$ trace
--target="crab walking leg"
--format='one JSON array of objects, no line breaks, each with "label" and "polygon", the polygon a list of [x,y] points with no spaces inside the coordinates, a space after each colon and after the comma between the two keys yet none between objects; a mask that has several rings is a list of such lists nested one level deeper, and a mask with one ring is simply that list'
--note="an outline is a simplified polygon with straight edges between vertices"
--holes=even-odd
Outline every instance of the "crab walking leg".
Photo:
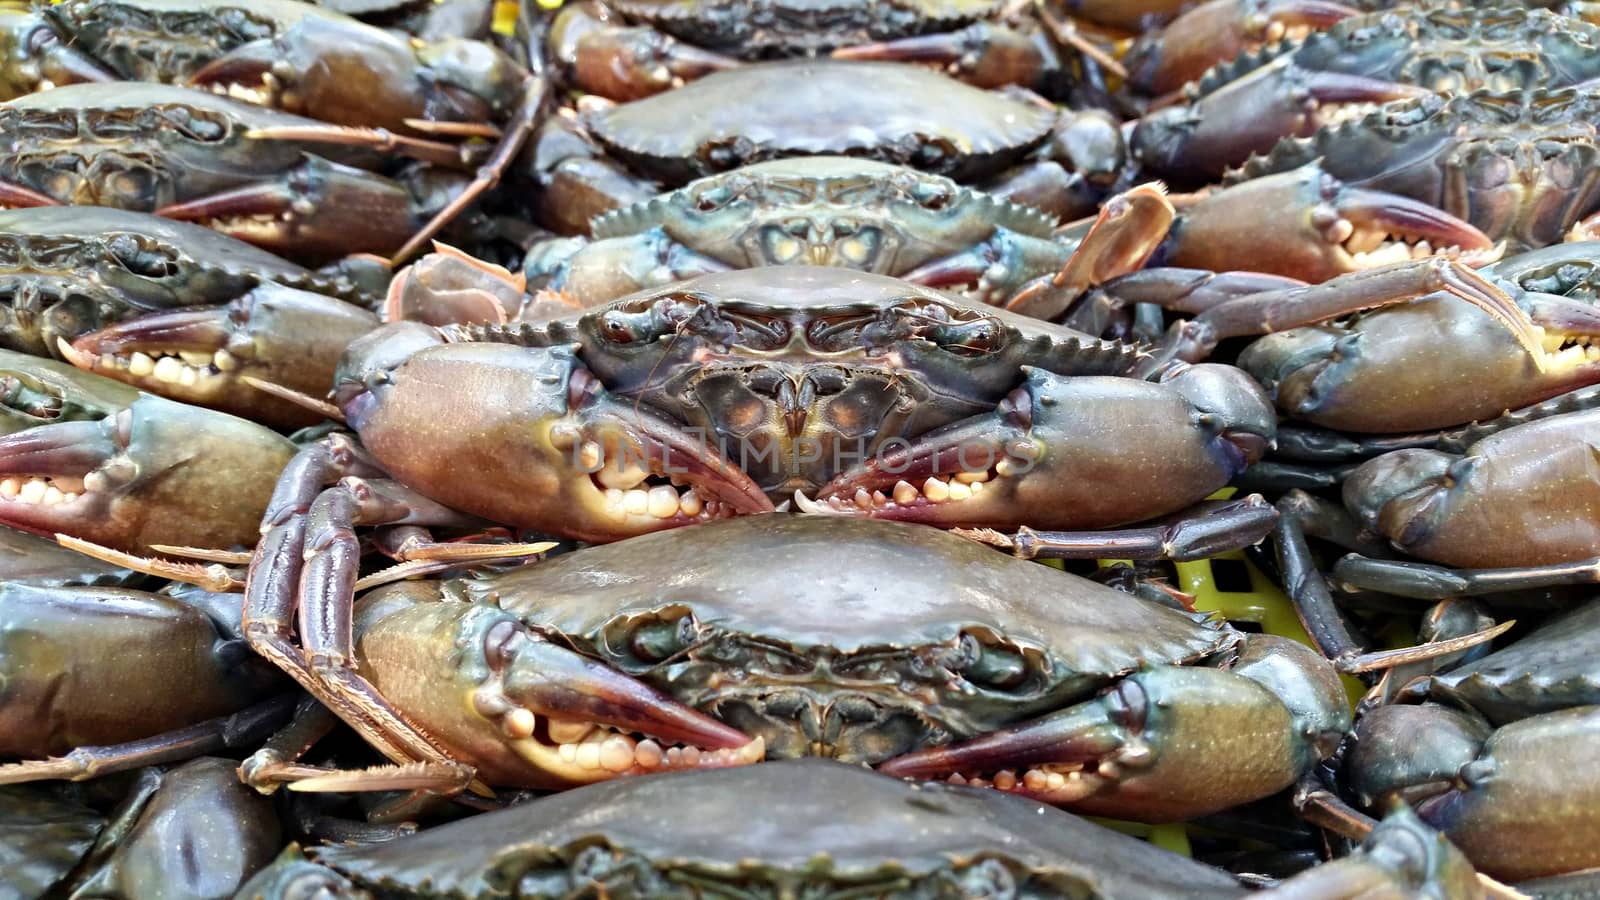
[{"label": "crab walking leg", "polygon": [[962,743],[907,754],[882,764],[878,771],[897,776],[944,778],[1001,789],[1084,812],[1150,821],[1175,821],[1201,816],[1264,797],[1293,784],[1318,761],[1331,753],[1350,724],[1348,707],[1334,668],[1314,651],[1284,638],[1252,636],[1234,670],[1170,667],[1144,669],[1127,676],[1095,700]]},{"label": "crab walking leg", "polygon": [[1026,366],[1024,382],[991,413],[959,421],[898,447],[885,450],[838,476],[812,499],[796,501],[808,510],[951,526],[1013,528],[1019,520],[1046,529],[1096,529],[1168,515],[1193,504],[1222,487],[1258,458],[1273,439],[1276,416],[1259,388],[1238,370],[1221,365],[1170,368],[1159,382],[1100,376],[1064,377]]},{"label": "crab walking leg", "polygon": [[1525,591],[1564,585],[1589,585],[1600,583],[1600,557],[1575,562],[1531,567],[1479,569],[1460,569],[1415,562],[1371,558],[1357,554],[1349,554],[1335,562],[1330,578],[1345,588],[1376,591],[1414,599],[1439,600],[1457,597]]},{"label": "crab walking leg", "polygon": [[957,534],[1010,551],[1015,556],[1026,559],[1168,559],[1179,562],[1201,559],[1256,544],[1272,531],[1278,520],[1278,511],[1258,494],[1226,503],[1204,503],[1179,514],[1166,523],[1139,528],[1095,531],[1039,531],[1025,527],[1010,535],[987,529],[954,529]]},{"label": "crab walking leg", "polygon": [[1248,296],[1213,307],[1191,321],[1175,324],[1158,359],[1202,360],[1222,339],[1271,332],[1312,324],[1367,309],[1391,305],[1443,291],[1477,306],[1511,331],[1521,345],[1541,368],[1546,358],[1539,328],[1505,291],[1463,263],[1437,256],[1353,272],[1315,285]]},{"label": "crab walking leg", "polygon": [[[478,524],[475,520],[402,489],[381,482],[346,476],[334,487],[320,492],[308,505],[289,508],[306,510],[280,526],[282,543],[270,541],[273,532],[264,537],[247,582],[247,635],[253,647],[275,662],[396,763],[428,762],[429,779],[442,789],[461,789],[469,776],[467,767],[457,764],[355,672],[349,620],[361,550],[353,529],[356,524],[403,522],[442,525]],[[316,487],[316,478],[358,465],[355,455],[324,451],[303,462],[304,477],[286,492]],[[257,563],[293,556],[302,560],[297,591],[285,591],[295,584],[281,576],[259,581]],[[298,651],[289,641],[287,619],[297,607],[305,651]]]},{"label": "crab walking leg", "polygon": [[0,765],[0,785],[47,780],[83,781],[149,766],[175,763],[218,752],[253,746],[273,733],[288,717],[296,701],[296,694],[287,694],[266,701],[235,714],[210,719],[188,727],[121,744],[77,747],[62,756],[44,760],[30,760]]}]

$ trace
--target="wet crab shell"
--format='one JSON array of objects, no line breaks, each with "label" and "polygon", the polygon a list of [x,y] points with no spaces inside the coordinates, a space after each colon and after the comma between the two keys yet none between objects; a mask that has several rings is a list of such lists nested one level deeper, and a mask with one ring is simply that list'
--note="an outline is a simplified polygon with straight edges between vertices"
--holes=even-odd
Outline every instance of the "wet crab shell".
[{"label": "wet crab shell", "polygon": [[674,185],[753,162],[782,157],[825,154],[861,156],[907,165],[961,180],[999,171],[1045,140],[1056,118],[1053,109],[974,88],[929,70],[904,65],[833,60],[771,62],[715,73],[676,90],[600,111],[585,118],[589,133],[636,170]]},{"label": "wet crab shell", "polygon": [[1225,874],[1036,803],[948,785],[913,785],[833,762],[806,760],[614,781],[586,787],[389,843],[315,850],[316,860],[358,883],[398,896],[562,896],[598,885],[606,896],[694,897],[717,896],[909,895],[974,896],[979,887],[1013,886],[1023,897],[1241,897],[1241,887]]},{"label": "wet crab shell", "polygon": [[870,40],[882,40],[924,33],[948,31],[998,13],[1004,4],[996,0],[858,0],[821,4],[781,0],[764,2],[732,3],[715,0],[610,0],[607,5],[632,20],[650,24],[684,41],[747,58],[812,54],[847,44]]},{"label": "wet crab shell", "polygon": [[830,750],[840,759],[874,762],[921,744],[975,735],[1074,702],[1143,665],[1194,662],[1233,650],[1238,635],[1207,620],[1134,599],[1105,587],[1001,554],[934,528],[868,520],[778,515],[741,518],[645,535],[499,575],[447,583],[445,591],[509,610],[540,631],[561,634],[570,645],[699,708],[710,709],[748,734],[760,734],[774,757],[817,753],[796,724],[809,705],[821,722],[840,715],[842,733]]}]

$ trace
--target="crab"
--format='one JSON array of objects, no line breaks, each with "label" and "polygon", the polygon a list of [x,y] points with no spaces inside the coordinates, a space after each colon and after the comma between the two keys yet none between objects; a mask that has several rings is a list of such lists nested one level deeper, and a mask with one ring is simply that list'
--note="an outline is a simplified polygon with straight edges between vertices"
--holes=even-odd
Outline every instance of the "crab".
[{"label": "crab", "polygon": [[[465,766],[490,786],[586,782],[702,762],[750,761],[752,746],[778,757],[817,755],[878,765],[889,774],[964,781],[1088,811],[1160,822],[1188,818],[1262,797],[1288,786],[1339,740],[1349,715],[1331,665],[1310,649],[1277,637],[1246,638],[1223,625],[1002,554],[941,530],[893,523],[802,516],[748,517],[646,535],[490,575],[391,584],[366,595],[351,609],[350,579],[339,568],[351,549],[344,525],[305,524],[304,554],[267,535],[247,581],[246,631],[253,643],[396,762]],[[660,733],[660,716],[679,705],[717,716],[729,741],[716,755],[671,751],[621,732]],[[311,779],[315,788],[382,787],[392,783],[380,772]],[[297,603],[306,629],[297,648],[286,625]],[[655,576],[661,560],[674,560],[669,582]],[[722,736],[701,724],[699,739]]]},{"label": "crab", "polygon": [[[1342,140],[1336,144],[1320,133],[1358,119],[1387,103],[1475,91],[1552,90],[1600,78],[1600,28],[1559,14],[1511,6],[1438,4],[1425,9],[1375,13],[1345,20],[1298,43],[1281,44],[1213,69],[1188,90],[1187,102],[1150,113],[1138,122],[1129,144],[1133,157],[1150,173],[1171,178],[1212,179],[1256,153],[1268,153],[1282,137],[1314,138],[1329,142],[1314,155],[1339,154],[1359,166],[1371,160],[1371,150],[1345,150],[1345,143],[1364,138],[1359,128],[1339,129]],[[1329,170],[1351,182],[1358,181],[1336,165]]]},{"label": "crab", "polygon": [[[1005,885],[1038,897],[1242,897],[1245,889],[1225,873],[1036,803],[957,786],[908,784],[835,762],[804,760],[619,781],[585,787],[383,844],[314,848],[311,858],[293,849],[244,888],[242,895],[272,899],[312,894],[346,898],[368,887],[396,897],[420,897],[442,892],[474,896],[512,884],[529,893],[564,896],[593,891],[607,896],[681,898],[740,895],[823,896],[972,896]],[[735,827],[742,805],[755,801],[770,811],[758,827]]]},{"label": "crab", "polygon": [[[399,173],[400,181],[374,171],[388,160],[378,145],[399,143],[402,150],[450,165],[459,163],[451,147],[375,137],[368,146],[348,146],[317,141],[321,123],[188,88],[130,82],[74,85],[34,94],[0,105],[0,136],[9,151],[0,170],[0,194],[12,196],[14,205],[64,204],[105,206],[200,221],[228,235],[274,251],[320,262],[358,252],[390,252],[400,247],[437,210],[425,210],[441,173]],[[454,185],[460,189],[468,179],[462,174]]]},{"label": "crab", "polygon": [[968,183],[1068,220],[1092,213],[1096,201],[1125,173],[1123,143],[1115,119],[1098,111],[1060,113],[1047,103],[974,88],[927,69],[902,64],[823,59],[758,63],[715,73],[673,91],[618,105],[587,102],[577,115],[551,117],[542,127],[532,168],[543,190],[535,206],[541,222],[562,234],[581,233],[595,215],[640,201],[690,180],[771,159],[811,155],[847,155],[906,165]]},{"label": "crab", "polygon": [[1394,701],[1368,709],[1359,718],[1344,757],[1344,776],[1359,803],[1378,807],[1399,799],[1414,806],[1422,818],[1441,830],[1486,874],[1514,880],[1552,876],[1595,867],[1593,791],[1553,774],[1573,769],[1600,732],[1600,701],[1591,644],[1600,609],[1592,600],[1552,618],[1515,642],[1451,670],[1414,680],[1400,688]]},{"label": "crab", "polygon": [[744,60],[825,55],[851,59],[902,60],[930,64],[978,87],[991,88],[1014,84],[1071,96],[1087,74],[1090,86],[1101,77],[1097,67],[1111,58],[1074,34],[1054,12],[999,0],[898,0],[889,4],[847,0],[823,9],[790,0],[756,0],[752,2],[712,2],[708,0],[607,0],[564,4],[549,24],[544,47],[570,87],[618,101],[633,100],[681,87],[686,81],[738,66]]},{"label": "crab", "polygon": [[[358,281],[339,271],[317,273],[199,225],[109,208],[40,207],[0,211],[0,346],[42,356],[62,356],[60,345],[90,331],[155,310],[226,303],[267,282],[358,302],[372,302]],[[195,377],[228,367],[228,360],[212,358]]]},{"label": "crab", "polygon": [[[431,501],[500,523],[600,541],[727,516],[771,511],[773,504],[869,468],[861,491],[844,494],[857,512],[944,524],[1100,528],[1167,515],[1193,504],[1224,485],[1271,442],[1274,420],[1262,394],[1239,370],[1218,365],[1162,367],[1152,382],[1129,376],[1141,357],[1132,348],[881,276],[833,268],[796,266],[725,272],[641,293],[592,310],[542,323],[436,329],[409,322],[387,326],[354,342],[342,363],[334,397],[366,449],[351,466],[377,466]],[[313,446],[280,490],[279,512],[307,502],[342,472],[323,447]],[[454,476],[465,459],[477,460],[477,479]],[[443,384],[455,395],[441,404]]]},{"label": "crab", "polygon": [[[1258,180],[1176,212],[1157,183],[1138,186],[1109,199],[1081,239],[1056,234],[1047,215],[934,175],[866,160],[822,156],[774,160],[699,179],[679,190],[600,216],[589,227],[594,240],[554,239],[535,246],[527,258],[528,284],[556,291],[567,301],[587,308],[637,290],[724,269],[818,263],[881,273],[934,287],[954,289],[985,303],[1020,308],[1065,305],[1094,287],[1154,259],[1170,265],[1223,269],[1243,268],[1317,282],[1346,273],[1437,253],[1478,264],[1495,252],[1487,237],[1421,203],[1376,192],[1348,189],[1330,176],[1303,173]],[[1261,209],[1284,209],[1283,217],[1261,216]],[[1055,319],[1059,313],[1047,308],[1035,315]],[[1258,251],[1268,243],[1280,252],[1264,255]]]}]

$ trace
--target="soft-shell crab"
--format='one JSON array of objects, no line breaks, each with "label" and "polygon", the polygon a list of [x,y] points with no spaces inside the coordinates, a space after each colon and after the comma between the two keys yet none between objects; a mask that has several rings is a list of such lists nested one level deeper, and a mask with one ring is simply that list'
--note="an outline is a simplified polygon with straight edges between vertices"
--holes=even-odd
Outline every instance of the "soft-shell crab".
[{"label": "soft-shell crab", "polygon": [[[686,756],[614,731],[637,727],[655,735],[675,720],[678,733],[722,747],[713,760],[748,761],[752,744],[780,756],[818,755],[883,765],[892,774],[964,780],[1076,808],[1159,821],[1201,815],[1274,793],[1293,782],[1330,748],[1347,726],[1348,711],[1331,665],[1308,648],[1272,637],[1249,638],[1212,621],[1001,554],[936,529],[881,522],[799,516],[746,517],[643,536],[492,575],[394,584],[367,595],[351,611],[351,580],[338,568],[346,543],[319,521],[308,528],[303,576],[297,578],[299,555],[258,553],[250,579],[246,630],[252,640],[385,751],[412,745],[471,766],[490,784],[573,783],[688,764]],[[305,647],[288,644],[286,625],[297,582]],[[672,701],[712,714],[740,731],[717,731]],[[658,578],[661,560],[673,560],[670,578]],[[744,747],[730,742],[742,733],[756,738]]]}]

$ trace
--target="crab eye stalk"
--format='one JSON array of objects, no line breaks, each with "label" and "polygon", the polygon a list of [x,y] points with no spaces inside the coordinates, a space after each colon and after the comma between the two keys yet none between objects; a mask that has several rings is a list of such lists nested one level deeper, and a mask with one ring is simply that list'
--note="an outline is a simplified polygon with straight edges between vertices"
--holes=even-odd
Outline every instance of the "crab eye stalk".
[{"label": "crab eye stalk", "polygon": [[693,644],[695,637],[695,623],[689,615],[665,619],[656,619],[642,623],[629,635],[629,649],[640,662],[659,663],[671,658]]},{"label": "crab eye stalk", "polygon": [[925,337],[939,346],[942,350],[966,357],[987,355],[997,349],[1000,339],[1000,328],[996,322],[987,318],[976,321],[934,326],[925,331]]},{"label": "crab eye stalk", "polygon": [[113,258],[131,273],[150,278],[166,278],[178,273],[177,256],[169,248],[135,235],[122,234],[114,237],[107,244],[108,251]]},{"label": "crab eye stalk", "polygon": [[617,311],[606,312],[601,321],[600,329],[605,338],[612,343],[621,344],[629,344],[647,340],[649,330],[643,318],[636,314],[629,314]]},{"label": "crab eye stalk", "polygon": [[961,670],[962,677],[970,683],[978,687],[1001,690],[1011,690],[1022,686],[1028,679],[1028,664],[1020,653],[997,645],[986,644],[972,634],[962,636],[962,652],[970,660]]}]

